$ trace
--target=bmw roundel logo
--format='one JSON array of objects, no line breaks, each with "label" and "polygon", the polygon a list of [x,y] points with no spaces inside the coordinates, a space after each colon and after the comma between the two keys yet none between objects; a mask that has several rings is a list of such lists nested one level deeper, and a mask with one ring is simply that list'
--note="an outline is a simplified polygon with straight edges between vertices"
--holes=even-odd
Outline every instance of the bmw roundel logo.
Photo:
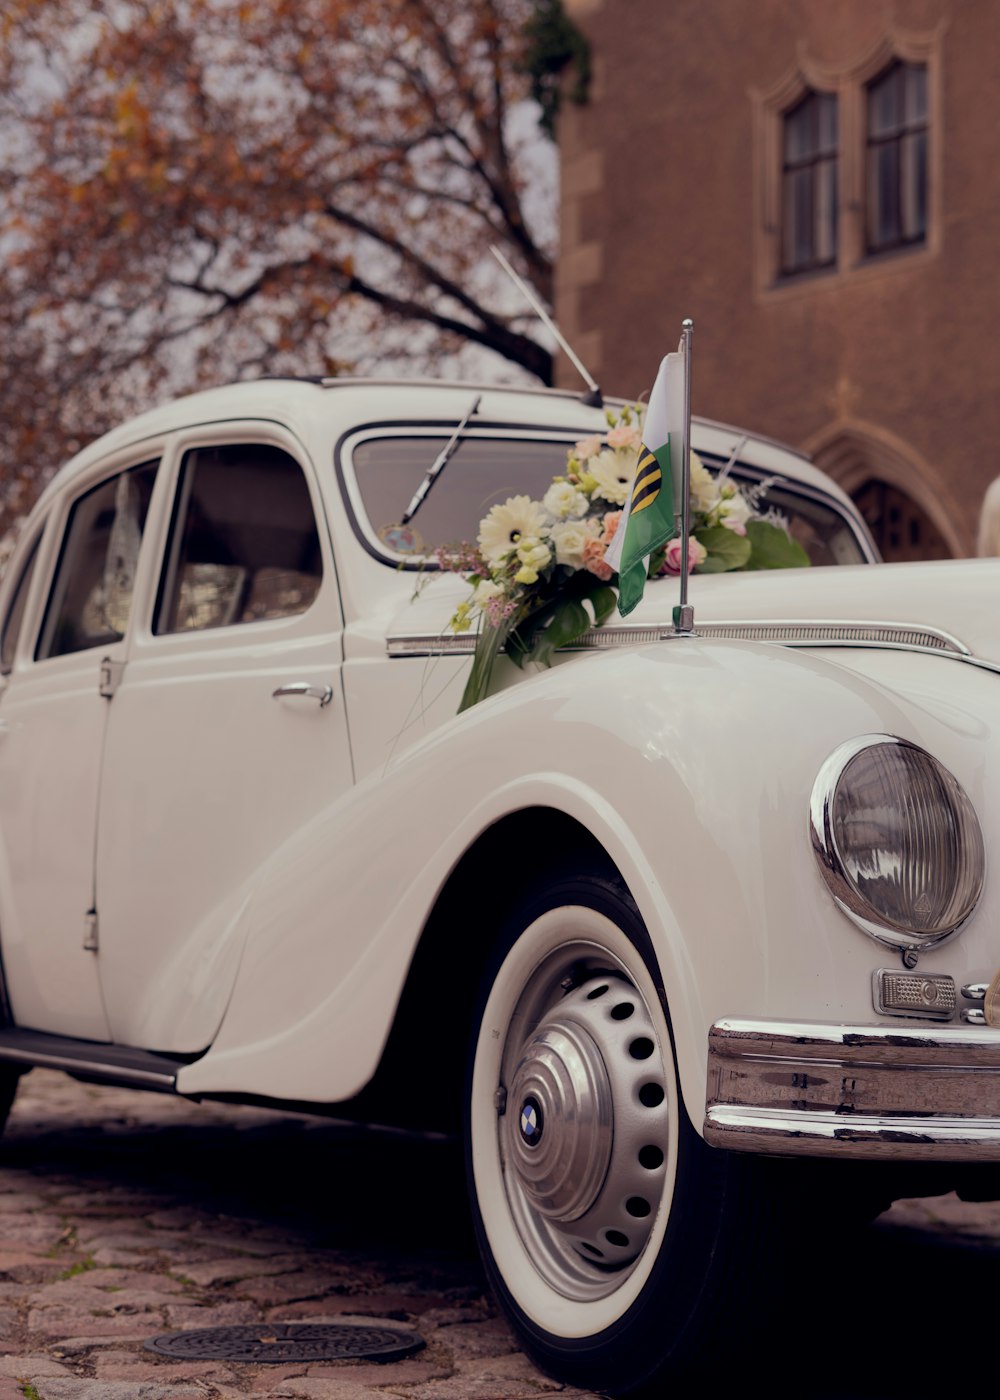
[{"label": "bmw roundel logo", "polygon": [[534,1098],[530,1097],[525,1100],[521,1110],[519,1125],[522,1138],[529,1147],[534,1147],[539,1143],[542,1134],[543,1122],[541,1107]]}]

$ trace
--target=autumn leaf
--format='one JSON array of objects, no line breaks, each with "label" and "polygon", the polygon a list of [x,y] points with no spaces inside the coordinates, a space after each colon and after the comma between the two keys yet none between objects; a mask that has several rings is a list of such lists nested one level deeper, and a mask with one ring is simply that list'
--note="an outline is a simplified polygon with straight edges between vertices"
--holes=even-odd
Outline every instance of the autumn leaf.
[{"label": "autumn leaf", "polygon": [[0,17],[0,234],[6,254],[0,266],[0,410],[0,535],[70,448],[162,394],[264,373],[325,374],[392,361],[425,371],[460,344],[477,346],[547,383],[553,372],[550,351],[510,319],[510,290],[485,255],[498,242],[545,301],[552,298],[552,237],[535,229],[525,197],[534,132],[514,137],[512,115],[528,97],[524,29],[537,0],[308,0],[164,0],[109,9],[105,0],[5,0]]}]

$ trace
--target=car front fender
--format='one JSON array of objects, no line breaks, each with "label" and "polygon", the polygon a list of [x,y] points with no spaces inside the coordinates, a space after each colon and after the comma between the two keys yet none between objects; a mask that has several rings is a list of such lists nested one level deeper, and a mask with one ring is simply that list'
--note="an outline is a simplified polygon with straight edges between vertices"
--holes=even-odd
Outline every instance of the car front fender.
[{"label": "car front fender", "polygon": [[[684,1097],[693,1123],[702,1122],[708,1030],[723,1015],[854,1022],[872,1018],[871,972],[892,956],[853,926],[830,900],[810,848],[807,805],[817,772],[834,747],[857,734],[888,732],[937,750],[962,780],[962,764],[982,763],[982,743],[882,684],[818,656],[767,645],[691,639],[581,659],[518,685],[460,716],[406,754],[385,776],[367,779],[303,830],[266,864],[245,914],[245,950],[231,1001],[216,1041],[205,1056],[179,1072],[181,1092],[249,1094],[326,1104],[349,1099],[369,1081],[378,1064],[416,945],[449,875],[472,844],[497,821],[525,809],[552,808],[583,825],[617,865],[650,931],[670,1010]],[[486,886],[454,941],[482,939],[492,898]],[[519,878],[516,844],[492,874],[499,889]]]}]

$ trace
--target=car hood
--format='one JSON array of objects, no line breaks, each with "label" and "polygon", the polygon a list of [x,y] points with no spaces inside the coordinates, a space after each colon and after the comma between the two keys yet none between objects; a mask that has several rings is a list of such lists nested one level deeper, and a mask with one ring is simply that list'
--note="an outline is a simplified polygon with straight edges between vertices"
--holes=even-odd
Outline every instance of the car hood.
[{"label": "car hood", "polygon": [[[906,632],[935,632],[980,658],[1000,663],[1000,629],[997,625],[997,601],[1000,596],[1000,560],[962,560],[767,571],[728,575],[693,576],[689,583],[689,600],[695,608],[695,625],[762,621],[828,624],[833,628],[842,623],[894,623],[899,641],[907,641]],[[626,621],[640,627],[671,616],[661,600],[662,583],[656,584]],[[676,601],[677,583],[667,583],[672,601]]]},{"label": "car hood", "polygon": [[[696,629],[711,633],[808,644],[813,634],[817,641],[910,643],[966,652],[1000,665],[1000,629],[997,625],[997,601],[1000,597],[1000,558],[851,566],[691,576],[688,601],[694,606]],[[445,639],[449,650],[471,644],[471,637],[455,638],[448,630],[449,617],[468,590],[460,579],[450,576],[436,580],[393,616],[389,628],[390,647],[434,650],[433,639]],[[641,602],[625,620],[613,613],[605,627],[585,638],[585,647],[647,644],[669,627],[680,590],[676,579],[663,579],[649,584]],[[850,628],[849,623],[873,626]]]}]

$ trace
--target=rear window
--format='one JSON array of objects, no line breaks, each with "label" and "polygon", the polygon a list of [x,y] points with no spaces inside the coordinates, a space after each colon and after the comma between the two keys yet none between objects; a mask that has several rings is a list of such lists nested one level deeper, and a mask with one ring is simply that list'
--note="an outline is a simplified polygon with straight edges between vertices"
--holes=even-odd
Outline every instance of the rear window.
[{"label": "rear window", "polygon": [[[565,469],[568,440],[564,439],[491,438],[471,437],[461,441],[408,526],[401,527],[401,518],[426,473],[449,440],[449,434],[406,434],[369,438],[355,446],[351,459],[354,479],[346,484],[360,531],[370,550],[395,566],[464,542],[475,543],[481,519],[494,504],[520,493],[539,500],[554,477]],[[760,470],[737,463],[731,473],[740,486],[757,487],[764,483],[758,510],[776,512],[815,565],[864,563],[867,557],[852,521],[832,498],[813,490],[765,476]],[[708,469],[717,472],[726,464],[704,453],[699,454]]]}]

